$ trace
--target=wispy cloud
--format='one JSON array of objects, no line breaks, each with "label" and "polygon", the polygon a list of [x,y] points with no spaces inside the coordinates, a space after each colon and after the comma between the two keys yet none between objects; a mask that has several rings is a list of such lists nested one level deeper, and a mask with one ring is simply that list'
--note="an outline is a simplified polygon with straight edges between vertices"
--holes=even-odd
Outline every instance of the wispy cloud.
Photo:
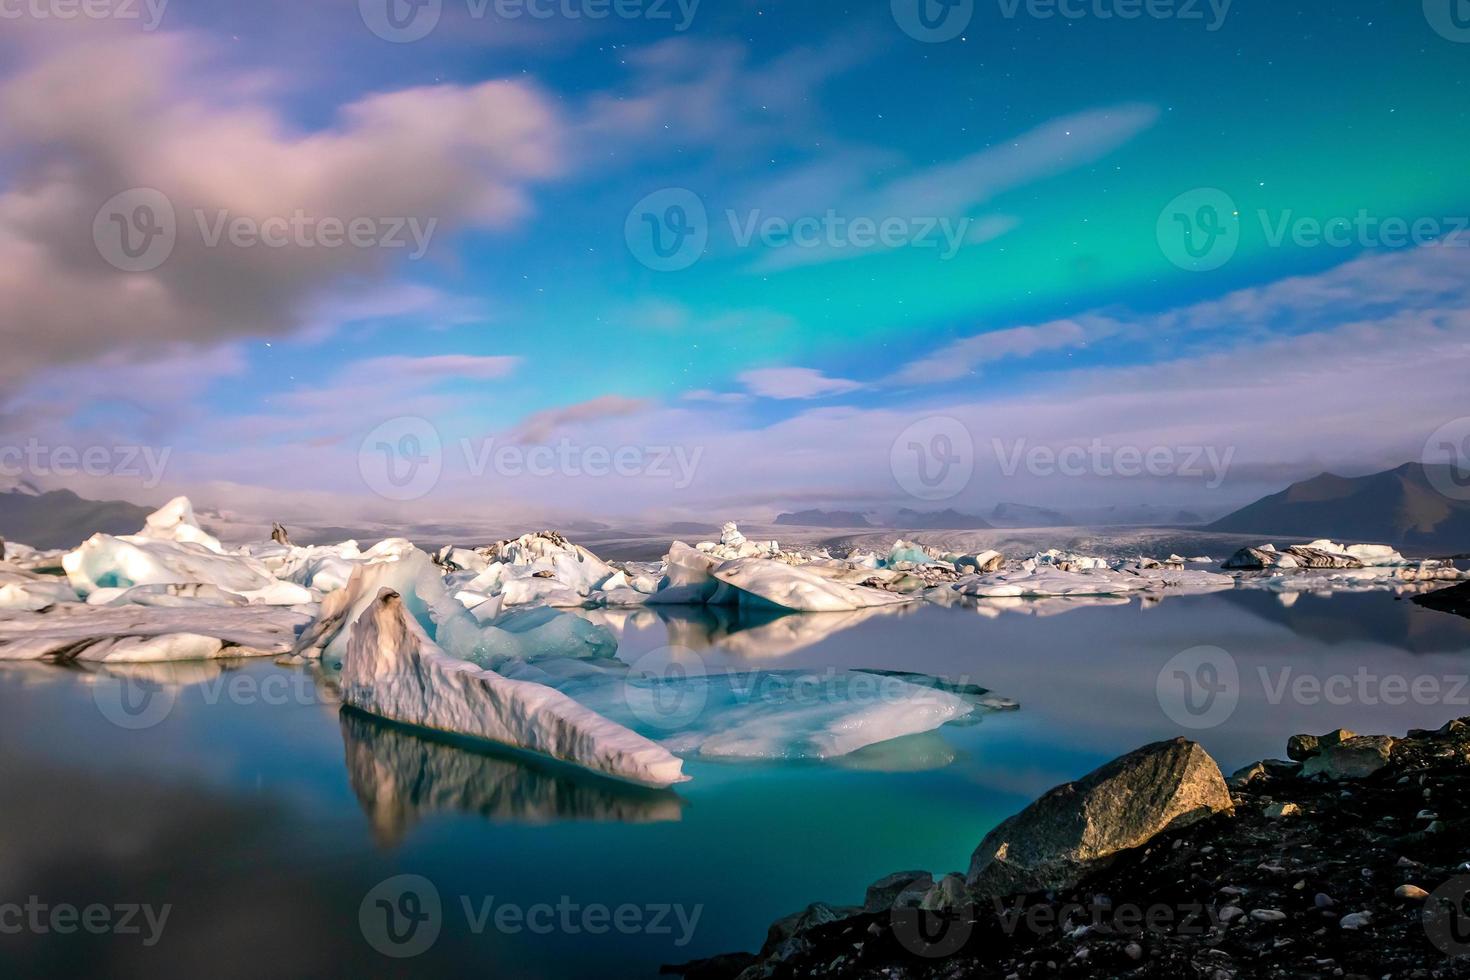
[{"label": "wispy cloud", "polygon": [[761,397],[775,399],[810,399],[854,391],[864,387],[861,383],[846,379],[829,377],[816,369],[797,367],[780,367],[745,371],[738,375],[738,380],[752,393]]}]

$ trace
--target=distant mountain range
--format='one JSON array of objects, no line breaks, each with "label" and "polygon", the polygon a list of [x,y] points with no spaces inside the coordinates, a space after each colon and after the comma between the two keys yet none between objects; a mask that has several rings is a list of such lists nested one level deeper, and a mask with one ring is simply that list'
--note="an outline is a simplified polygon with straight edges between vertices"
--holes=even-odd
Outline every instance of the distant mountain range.
[{"label": "distant mountain range", "polygon": [[813,509],[778,515],[774,523],[780,525],[833,528],[865,528],[873,526],[862,513],[843,511],[826,511]]},{"label": "distant mountain range", "polygon": [[1137,504],[1102,506],[1067,512],[1032,505],[1004,501],[996,505],[990,517],[991,524],[1004,529],[1125,525],[1162,527],[1199,525],[1203,523],[1203,518],[1192,511],[1152,504]]},{"label": "distant mountain range", "polygon": [[808,510],[781,514],[774,520],[776,525],[829,528],[889,528],[905,530],[969,530],[986,529],[992,526],[983,518],[958,512],[952,509],[940,511],[924,512],[902,508],[889,520],[874,519],[871,515],[847,511]]},{"label": "distant mountain range", "polygon": [[1069,526],[1073,523],[1067,516],[1058,511],[1037,506],[1010,502],[1003,502],[996,505],[989,518],[993,526],[1005,528],[1032,528]]},{"label": "distant mountain range", "polygon": [[919,530],[975,530],[992,528],[992,524],[978,516],[961,513],[952,509],[930,512],[920,512],[908,509],[898,511],[892,526],[900,528]]},{"label": "distant mountain range", "polygon": [[1208,526],[1208,530],[1310,538],[1329,537],[1353,541],[1389,544],[1416,552],[1455,554],[1470,552],[1470,485],[1456,498],[1441,492],[1439,487],[1456,487],[1455,474],[1448,465],[1428,467],[1420,463],[1409,463],[1384,472],[1353,478],[1327,473],[1299,482],[1230,514]]},{"label": "distant mountain range", "polygon": [[129,534],[138,532],[152,509],[120,501],[99,501],[87,500],[68,490],[43,492],[28,483],[18,483],[0,492],[0,537],[44,549],[75,547],[94,533]]}]

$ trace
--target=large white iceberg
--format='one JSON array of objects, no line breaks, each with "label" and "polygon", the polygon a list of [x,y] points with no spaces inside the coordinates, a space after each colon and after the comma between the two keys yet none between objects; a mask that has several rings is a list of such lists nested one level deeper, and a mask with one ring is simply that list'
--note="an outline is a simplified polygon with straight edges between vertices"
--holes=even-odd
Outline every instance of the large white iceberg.
[{"label": "large white iceberg", "polygon": [[445,654],[430,638],[396,593],[386,589],[373,599],[353,627],[342,667],[341,685],[344,702],[370,713],[408,724],[485,739],[547,755],[614,777],[653,786],[667,786],[684,780],[681,760],[663,747],[603,717],[556,690],[543,685],[514,680]]},{"label": "large white iceberg", "polygon": [[0,617],[0,660],[40,660],[98,662],[148,662],[277,655],[290,651],[296,633],[311,617],[286,607],[255,605],[232,607],[158,608],[135,605],[100,607],[68,603],[45,613],[14,613]]}]

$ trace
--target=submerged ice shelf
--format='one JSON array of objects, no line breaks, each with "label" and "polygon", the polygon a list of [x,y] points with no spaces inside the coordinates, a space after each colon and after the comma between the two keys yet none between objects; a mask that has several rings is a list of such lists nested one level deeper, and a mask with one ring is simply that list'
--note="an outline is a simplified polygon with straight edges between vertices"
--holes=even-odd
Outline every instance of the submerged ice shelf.
[{"label": "submerged ice shelf", "polygon": [[1227,560],[1110,558],[1050,551],[1011,561],[996,551],[958,552],[899,540],[885,552],[802,552],[748,539],[729,523],[717,541],[672,544],[661,562],[608,562],[555,532],[541,531],[477,548],[450,546],[431,556],[400,537],[361,550],[357,543],[296,547],[285,538],[230,549],[199,526],[189,502],[180,497],[152,515],[137,535],[95,535],[71,552],[46,552],[14,545],[0,567],[0,659],[138,664],[286,654],[340,680],[347,704],[387,719],[536,752],[626,781],[662,787],[682,780],[683,759],[839,759],[1012,705],[979,689],[957,689],[933,677],[851,669],[819,678],[814,696],[811,676],[771,669],[704,672],[702,664],[624,662],[612,624],[663,609],[672,636],[705,634],[737,657],[771,658],[809,644],[871,616],[905,612],[920,605],[965,606],[990,617],[1015,612],[1045,615],[1081,607],[1243,588],[1275,591],[1287,602],[1302,591],[1422,591],[1465,575],[1446,563],[1409,561],[1387,548],[1320,541],[1279,551],[1268,545],[1247,549]]}]

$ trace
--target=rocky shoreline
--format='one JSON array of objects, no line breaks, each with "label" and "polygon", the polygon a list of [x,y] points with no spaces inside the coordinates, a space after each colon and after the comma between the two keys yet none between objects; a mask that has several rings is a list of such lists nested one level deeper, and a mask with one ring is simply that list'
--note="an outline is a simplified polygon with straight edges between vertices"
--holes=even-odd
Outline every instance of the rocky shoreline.
[{"label": "rocky shoreline", "polygon": [[1286,759],[1258,762],[1225,779],[1203,748],[1182,739],[1145,746],[1076,781],[1056,788],[985,836],[966,875],[900,871],[871,885],[863,908],[814,904],[773,924],[761,952],[730,955],[664,968],[693,980],[775,977],[949,978],[962,977],[1337,978],[1470,978],[1470,747],[1469,717],[1400,738],[1337,732],[1291,738]]}]

